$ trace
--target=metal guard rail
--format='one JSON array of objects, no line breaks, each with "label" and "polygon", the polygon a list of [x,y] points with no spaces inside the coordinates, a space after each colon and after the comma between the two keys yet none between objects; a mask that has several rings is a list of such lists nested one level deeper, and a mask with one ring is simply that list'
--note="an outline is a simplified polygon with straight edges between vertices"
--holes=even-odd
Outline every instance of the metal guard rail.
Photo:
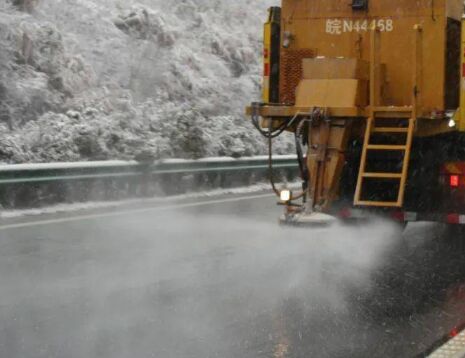
[{"label": "metal guard rail", "polygon": [[[268,156],[263,156],[236,159],[232,158],[209,158],[197,160],[189,160],[173,159],[150,163],[143,163],[132,161],[108,161],[61,163],[27,164],[0,165],[0,185],[48,182],[129,177],[147,175],[177,174],[184,175],[199,173],[229,172],[266,170],[268,166]],[[297,169],[297,161],[295,155],[273,156],[273,166],[277,169]]]}]

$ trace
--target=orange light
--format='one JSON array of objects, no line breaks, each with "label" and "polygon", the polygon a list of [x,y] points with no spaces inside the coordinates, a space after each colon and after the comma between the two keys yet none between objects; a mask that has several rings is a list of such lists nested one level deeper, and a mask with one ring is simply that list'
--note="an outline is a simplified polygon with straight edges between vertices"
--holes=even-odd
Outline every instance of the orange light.
[{"label": "orange light", "polygon": [[450,178],[450,186],[453,187],[459,187],[459,176],[457,175],[451,175]]}]

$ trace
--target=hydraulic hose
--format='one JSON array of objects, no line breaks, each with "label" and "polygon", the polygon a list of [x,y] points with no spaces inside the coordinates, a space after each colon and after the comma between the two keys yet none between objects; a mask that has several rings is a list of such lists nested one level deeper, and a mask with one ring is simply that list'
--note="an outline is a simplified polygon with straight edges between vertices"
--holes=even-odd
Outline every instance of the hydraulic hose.
[{"label": "hydraulic hose", "polygon": [[[255,128],[266,138],[275,138],[281,135],[285,130],[289,128],[290,124],[286,122],[282,123],[278,128],[274,129],[272,125],[269,126],[269,130],[268,131],[264,131],[261,127],[259,121],[260,121],[260,117],[258,109],[262,105],[259,103],[254,102],[256,103],[252,103],[252,122]],[[269,123],[272,123],[271,119]]]},{"label": "hydraulic hose", "polygon": [[[312,118],[310,121],[304,120],[300,122],[296,129],[295,134],[295,141],[296,149],[301,176],[303,181],[302,185],[302,189],[305,193],[308,190],[310,178],[308,167],[303,154],[302,145],[302,131],[305,123],[310,123],[311,126]],[[304,201],[306,199],[304,196]]]},{"label": "hydraulic hose", "polygon": [[[286,130],[290,128],[299,117],[306,113],[297,113],[290,121],[282,123],[278,128],[273,128],[273,121],[269,119],[269,126],[267,131],[262,129],[259,122],[260,118],[259,109],[262,104],[256,102],[252,104],[252,122],[254,126],[268,141],[268,164],[269,180],[275,194],[280,197],[281,193],[274,180],[274,173],[272,155],[272,140],[278,137]],[[297,152],[300,172],[303,179],[302,192],[296,195],[292,195],[290,201],[297,200],[301,198],[305,198],[309,180],[308,169],[304,162],[302,150],[298,138],[296,137]],[[312,118],[315,112],[315,110],[311,114]]]},{"label": "hydraulic hose", "polygon": [[[268,153],[269,151],[268,160],[269,180],[271,184],[273,190],[278,197],[280,197],[281,193],[282,192],[278,189],[274,180],[274,173],[272,157],[272,138],[273,140],[272,136],[268,137]],[[305,197],[305,193],[304,189],[302,192],[296,195],[292,195],[289,201],[293,201]],[[270,127],[272,127],[272,121],[270,121]]]},{"label": "hydraulic hose", "polygon": [[[296,195],[292,195],[290,202],[302,198],[306,202],[306,196],[310,183],[310,176],[307,164],[306,165],[301,144],[302,138],[302,133],[305,123],[310,123],[309,132],[311,129],[311,123],[315,120],[319,120],[323,115],[327,121],[328,117],[326,110],[322,112],[322,108],[314,108],[311,113],[297,113],[290,121],[282,123],[278,128],[273,128],[273,122],[270,118],[269,123],[268,130],[266,131],[262,129],[259,122],[260,118],[259,109],[262,104],[258,103],[252,103],[252,122],[255,127],[264,137],[268,139],[268,164],[269,178],[273,191],[279,198],[282,192],[278,189],[274,180],[272,154],[272,140],[282,134],[285,130],[289,129],[298,118],[303,115],[306,115],[309,119],[300,120],[295,131],[295,139],[296,149],[301,176],[303,180],[302,187],[302,192]],[[311,146],[311,142],[310,133],[308,133],[308,146]]]}]

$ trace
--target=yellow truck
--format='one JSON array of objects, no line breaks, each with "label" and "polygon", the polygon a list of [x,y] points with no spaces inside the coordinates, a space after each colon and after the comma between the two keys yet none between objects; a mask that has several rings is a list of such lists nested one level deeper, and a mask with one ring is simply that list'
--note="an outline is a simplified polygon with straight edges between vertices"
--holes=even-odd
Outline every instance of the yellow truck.
[{"label": "yellow truck", "polygon": [[294,132],[299,163],[303,179],[302,192],[294,193],[273,187],[286,208],[283,220],[288,223],[324,223],[338,216],[348,219],[362,216],[367,211],[385,214],[404,222],[418,220],[444,221],[453,224],[465,224],[465,29],[463,20],[464,0],[282,0],[281,7],[271,7],[264,29],[264,65],[262,101],[253,103],[246,109],[254,125],[269,141],[271,157],[272,140],[284,132]]}]

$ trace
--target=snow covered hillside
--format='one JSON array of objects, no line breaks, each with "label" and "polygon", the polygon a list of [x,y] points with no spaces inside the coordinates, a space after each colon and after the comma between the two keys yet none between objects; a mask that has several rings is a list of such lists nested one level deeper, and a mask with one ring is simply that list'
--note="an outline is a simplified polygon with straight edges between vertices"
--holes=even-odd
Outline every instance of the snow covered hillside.
[{"label": "snow covered hillside", "polygon": [[[267,145],[242,114],[246,104],[259,96],[261,65],[261,35],[267,7],[278,4],[277,0],[131,0],[9,0],[0,2],[0,163],[28,162],[180,157],[196,157],[225,155],[244,156],[264,153]],[[277,144],[277,152],[291,152],[290,139]]]}]

